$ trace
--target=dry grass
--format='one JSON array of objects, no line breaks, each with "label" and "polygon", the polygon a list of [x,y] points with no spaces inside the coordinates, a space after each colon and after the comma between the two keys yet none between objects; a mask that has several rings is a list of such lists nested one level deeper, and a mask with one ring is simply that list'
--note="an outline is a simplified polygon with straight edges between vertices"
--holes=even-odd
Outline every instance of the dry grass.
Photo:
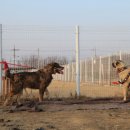
[{"label": "dry grass", "polygon": [[[121,97],[122,95],[122,87],[118,86],[106,86],[92,85],[85,83],[81,83],[80,90],[81,97],[82,96],[94,98],[113,97]],[[48,89],[50,93],[50,97],[53,98],[61,98],[65,97],[66,98],[75,97],[76,95],[76,84],[73,82],[67,82],[57,81],[53,81],[48,88]],[[32,95],[38,96],[38,90],[32,90]],[[31,90],[28,89],[27,91],[30,93],[31,93]]]}]

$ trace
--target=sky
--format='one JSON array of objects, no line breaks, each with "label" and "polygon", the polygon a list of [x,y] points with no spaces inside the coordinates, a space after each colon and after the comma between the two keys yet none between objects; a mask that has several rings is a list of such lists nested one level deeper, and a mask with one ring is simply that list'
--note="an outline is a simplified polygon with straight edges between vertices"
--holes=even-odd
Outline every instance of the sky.
[{"label": "sky", "polygon": [[117,25],[121,26],[124,25],[129,26],[130,20],[129,14],[130,12],[130,1],[128,0],[0,0],[0,23],[5,24],[11,24],[15,25],[19,24],[23,25],[53,25],[64,26],[69,25],[73,26],[79,24],[77,25],[94,26],[107,26],[105,25],[113,26]]},{"label": "sky", "polygon": [[130,50],[130,4],[130,0],[0,0],[0,22],[3,27],[3,53],[4,57],[9,59],[13,56],[13,52],[11,50],[15,45],[20,51],[16,54],[20,56],[31,54],[37,54],[37,50],[39,47],[41,51],[40,55],[50,55],[50,53],[56,52],[60,55],[66,55],[73,56],[76,54],[72,51],[75,49],[75,26],[79,24],[80,30],[80,39],[81,57],[87,57],[92,56],[94,53],[93,49],[97,49],[96,50],[97,55],[105,55],[108,53],[112,53],[116,52],[120,50]]}]

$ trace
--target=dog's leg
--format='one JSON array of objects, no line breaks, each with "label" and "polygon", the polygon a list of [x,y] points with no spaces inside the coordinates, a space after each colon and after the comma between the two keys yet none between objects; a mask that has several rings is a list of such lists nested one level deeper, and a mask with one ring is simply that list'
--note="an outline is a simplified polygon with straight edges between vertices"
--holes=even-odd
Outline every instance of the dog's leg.
[{"label": "dog's leg", "polygon": [[11,101],[12,103],[13,96],[11,95],[12,96],[9,95],[6,99],[3,105],[3,106],[7,106],[12,104]]},{"label": "dog's leg", "polygon": [[17,93],[16,100],[17,105],[21,105],[22,104],[20,98],[21,100],[22,93],[19,93],[18,95]]},{"label": "dog's leg", "polygon": [[44,92],[45,92],[47,87],[43,84],[45,83],[41,84],[39,91],[39,101],[42,102],[43,100]]},{"label": "dog's leg", "polygon": [[39,101],[42,102],[43,101],[43,97],[44,93],[43,89],[40,88],[39,91]]},{"label": "dog's leg", "polygon": [[50,99],[50,95],[48,89],[46,87],[45,93],[48,99]]},{"label": "dog's leg", "polygon": [[28,90],[27,92],[26,88],[24,88],[24,91],[26,95],[26,97],[29,97]]},{"label": "dog's leg", "polygon": [[129,85],[125,84],[123,86],[123,97],[124,95],[123,101],[125,102],[127,100],[128,90],[128,86]]},{"label": "dog's leg", "polygon": [[7,97],[7,98],[4,103],[3,106],[7,106],[11,97]]},{"label": "dog's leg", "polygon": [[4,100],[3,106],[8,106],[9,105],[11,100],[12,100],[13,95],[12,90],[7,96],[5,102]]}]

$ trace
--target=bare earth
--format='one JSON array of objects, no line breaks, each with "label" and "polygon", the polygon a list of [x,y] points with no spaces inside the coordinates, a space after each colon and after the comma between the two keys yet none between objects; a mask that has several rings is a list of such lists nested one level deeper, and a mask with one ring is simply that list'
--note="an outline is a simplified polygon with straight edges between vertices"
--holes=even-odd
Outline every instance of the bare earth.
[{"label": "bare earth", "polygon": [[[76,99],[72,96],[75,95],[69,92],[68,95],[70,95],[73,97],[69,98],[61,98],[59,94],[54,93],[51,100],[47,100],[47,99],[42,103],[37,104],[37,102],[35,101],[26,101],[20,106],[15,107],[17,106],[16,105],[7,107],[0,106],[0,130],[130,130],[130,102],[124,103],[123,104],[122,99],[119,95],[119,97],[115,97],[116,94],[121,93],[120,88],[113,88],[111,93],[109,92],[107,87],[104,87],[105,91],[102,90],[100,93],[106,94],[107,96],[103,97],[98,94],[93,98],[83,97],[79,99]],[[108,95],[108,92],[109,93],[113,95]],[[100,87],[95,89],[97,90],[98,88],[98,91]],[[50,89],[50,93],[53,92]],[[66,90],[62,88],[62,90],[64,90],[65,91]],[[94,87],[94,92],[96,92]],[[59,89],[56,90],[59,92]],[[58,87],[57,85],[56,83],[56,87]],[[60,92],[64,92],[62,91],[60,90]],[[91,90],[92,92],[92,87]],[[107,93],[106,91],[107,88]],[[84,95],[85,97],[85,92]]]}]

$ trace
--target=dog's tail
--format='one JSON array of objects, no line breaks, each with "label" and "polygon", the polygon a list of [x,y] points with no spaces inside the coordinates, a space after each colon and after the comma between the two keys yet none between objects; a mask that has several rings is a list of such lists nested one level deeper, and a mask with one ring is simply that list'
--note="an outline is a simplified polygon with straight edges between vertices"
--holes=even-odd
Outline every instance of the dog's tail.
[{"label": "dog's tail", "polygon": [[5,61],[3,61],[4,66],[4,70],[5,76],[6,77],[10,78],[11,76],[10,70],[7,62]]}]

